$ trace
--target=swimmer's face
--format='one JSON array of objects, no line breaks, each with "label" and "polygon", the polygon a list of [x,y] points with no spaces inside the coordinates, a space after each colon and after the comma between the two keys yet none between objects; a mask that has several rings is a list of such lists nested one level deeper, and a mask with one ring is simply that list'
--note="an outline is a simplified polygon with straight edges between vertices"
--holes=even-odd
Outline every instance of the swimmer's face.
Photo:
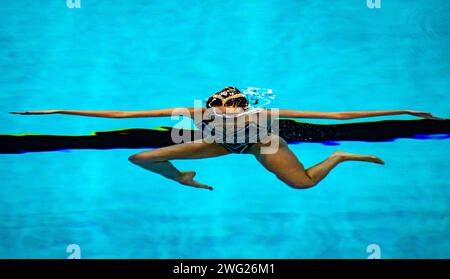
[{"label": "swimmer's face", "polygon": [[244,108],[237,106],[225,106],[221,105],[219,106],[213,106],[213,108],[217,111],[221,112],[222,113],[240,113],[244,111]]}]

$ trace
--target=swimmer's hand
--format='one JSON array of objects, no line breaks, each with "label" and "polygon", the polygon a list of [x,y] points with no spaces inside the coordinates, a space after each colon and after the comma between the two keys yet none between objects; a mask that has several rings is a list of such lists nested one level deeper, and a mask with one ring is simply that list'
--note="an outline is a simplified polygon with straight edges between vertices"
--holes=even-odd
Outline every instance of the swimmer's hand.
[{"label": "swimmer's hand", "polygon": [[446,119],[442,118],[435,116],[432,114],[428,112],[417,111],[409,110],[406,112],[411,115],[427,119],[434,120],[444,120]]},{"label": "swimmer's hand", "polygon": [[54,114],[58,112],[57,110],[37,110],[39,111],[34,111],[16,112],[8,112],[11,114],[28,115],[33,115],[50,114]]}]

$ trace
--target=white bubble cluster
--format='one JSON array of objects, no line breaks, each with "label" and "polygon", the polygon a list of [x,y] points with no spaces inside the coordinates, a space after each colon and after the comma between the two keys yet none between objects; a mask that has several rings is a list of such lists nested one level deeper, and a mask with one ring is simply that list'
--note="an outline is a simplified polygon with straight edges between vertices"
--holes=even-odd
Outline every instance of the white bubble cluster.
[{"label": "white bubble cluster", "polygon": [[245,89],[240,89],[240,90],[246,97],[249,100],[250,106],[253,109],[266,107],[268,105],[276,98],[276,95],[274,95],[272,89],[264,88],[253,87],[249,87]]}]

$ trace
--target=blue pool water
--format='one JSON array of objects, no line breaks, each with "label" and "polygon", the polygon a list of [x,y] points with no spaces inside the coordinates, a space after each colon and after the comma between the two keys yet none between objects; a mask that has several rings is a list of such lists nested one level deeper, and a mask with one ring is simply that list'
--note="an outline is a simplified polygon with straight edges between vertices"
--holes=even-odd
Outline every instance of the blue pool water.
[{"label": "blue pool water", "polygon": [[[194,99],[203,99],[227,85],[271,87],[278,96],[272,106],[280,108],[332,111],[375,109],[413,109],[429,111],[449,119],[450,99],[450,3],[446,0],[415,1],[383,0],[381,9],[368,9],[365,0],[331,1],[158,1],[81,0],[81,9],[68,9],[64,0],[31,1],[18,0],[0,3],[0,134],[84,135],[92,132],[130,128],[151,128],[175,124],[168,118],[138,119],[105,119],[57,115],[43,116],[13,116],[6,112],[39,109],[105,109],[132,110],[192,106]],[[342,142],[337,147],[314,143],[289,145],[307,167],[322,160],[337,148],[352,152],[375,154],[387,161],[385,166],[351,162],[340,165],[316,188],[300,191],[285,186],[249,156],[236,155],[193,161],[176,161],[175,165],[183,170],[196,169],[199,181],[213,185],[216,189],[211,192],[181,186],[130,164],[127,157],[141,150],[81,150],[0,155],[0,258],[67,258],[66,247],[72,243],[80,245],[82,258],[368,258],[368,244],[379,244],[382,258],[450,258],[450,209],[450,140],[401,139],[386,143]],[[394,119],[412,119],[401,116]]]}]

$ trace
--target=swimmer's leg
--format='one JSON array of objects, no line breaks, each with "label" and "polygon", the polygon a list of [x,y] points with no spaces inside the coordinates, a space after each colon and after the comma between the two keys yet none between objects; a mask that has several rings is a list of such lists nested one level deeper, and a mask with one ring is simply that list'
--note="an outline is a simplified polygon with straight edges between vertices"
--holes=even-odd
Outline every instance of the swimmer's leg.
[{"label": "swimmer's leg", "polygon": [[139,166],[185,185],[212,190],[213,188],[207,185],[201,184],[193,179],[196,174],[194,171],[181,172],[168,160],[177,159],[195,159],[213,157],[229,154],[229,153],[222,145],[215,143],[207,143],[200,141],[193,141],[195,142],[184,143],[147,151],[140,152],[129,157],[129,161]]},{"label": "swimmer's leg", "polygon": [[254,154],[258,161],[267,169],[276,175],[281,180],[293,188],[300,189],[310,188],[316,185],[336,166],[340,163],[346,161],[362,161],[383,164],[384,162],[380,159],[374,156],[366,155],[353,154],[340,151],[335,152],[325,160],[314,166],[305,170],[303,165],[289,148],[286,142],[281,138],[275,135],[271,135],[271,140],[279,140],[279,149],[273,154],[261,154],[260,149],[265,144],[256,144],[250,149],[250,153]]}]

